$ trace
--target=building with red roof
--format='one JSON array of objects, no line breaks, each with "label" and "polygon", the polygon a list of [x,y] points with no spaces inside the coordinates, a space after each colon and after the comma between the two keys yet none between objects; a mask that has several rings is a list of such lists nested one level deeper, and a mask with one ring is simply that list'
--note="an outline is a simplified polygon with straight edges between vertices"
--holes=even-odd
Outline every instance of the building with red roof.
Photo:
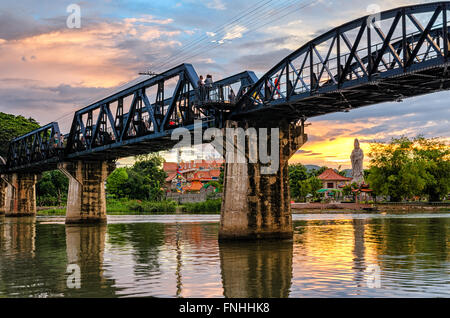
[{"label": "building with red roof", "polygon": [[318,179],[322,181],[323,185],[323,189],[337,189],[342,187],[348,184],[352,179],[352,178],[345,177],[339,174],[333,169],[329,168],[330,169],[325,170],[322,174],[318,176]]},{"label": "building with red roof", "polygon": [[182,188],[186,192],[200,192],[200,191],[204,186],[204,184],[199,180],[192,180],[189,184]]}]

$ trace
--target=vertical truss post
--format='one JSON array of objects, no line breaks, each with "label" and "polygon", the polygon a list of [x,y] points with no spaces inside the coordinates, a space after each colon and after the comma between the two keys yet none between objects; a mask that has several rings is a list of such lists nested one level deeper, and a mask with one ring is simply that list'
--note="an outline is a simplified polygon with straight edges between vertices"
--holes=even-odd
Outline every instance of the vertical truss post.
[{"label": "vertical truss post", "polygon": [[404,7],[402,10],[402,39],[403,59],[403,68],[405,72],[406,70],[406,64],[409,58],[408,49],[407,44],[408,46],[406,35],[407,37],[406,24],[406,15]]},{"label": "vertical truss post", "polygon": [[310,62],[309,60],[310,72],[310,95],[313,95],[313,90],[315,90],[315,86],[316,84],[314,81],[313,61],[313,44],[310,44],[309,48]]},{"label": "vertical truss post", "polygon": [[368,77],[370,81],[372,78],[372,67],[373,61],[372,61],[371,42],[371,28],[372,20],[371,23],[367,25],[367,50],[368,68]]},{"label": "vertical truss post", "polygon": [[123,98],[119,98],[118,100],[118,104],[116,112],[115,125],[115,130],[116,130],[119,137],[119,140],[122,135],[123,123],[124,118],[123,109]]},{"label": "vertical truss post", "polygon": [[336,34],[336,39],[337,59],[337,67],[338,81],[338,85],[339,89],[341,87],[341,83],[340,79],[342,75],[341,68],[341,55],[340,40],[341,36],[340,33],[340,29],[337,29]]},{"label": "vertical truss post", "polygon": [[442,15],[443,19],[443,38],[444,54],[444,58],[446,62],[448,60],[449,46],[448,38],[447,13],[447,6],[444,2],[442,9],[443,11]]}]

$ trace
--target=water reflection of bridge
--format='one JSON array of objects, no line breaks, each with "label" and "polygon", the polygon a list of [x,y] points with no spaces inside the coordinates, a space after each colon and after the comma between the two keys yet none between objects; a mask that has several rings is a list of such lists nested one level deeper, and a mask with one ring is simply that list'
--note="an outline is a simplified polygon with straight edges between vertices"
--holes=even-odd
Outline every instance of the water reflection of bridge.
[{"label": "water reflection of bridge", "polygon": [[[42,297],[56,296],[79,297],[155,296],[168,297],[282,297],[325,296],[337,290],[349,295],[376,295],[376,290],[367,289],[365,269],[370,265],[379,265],[382,271],[403,270],[403,278],[389,284],[388,288],[398,289],[399,294],[408,289],[409,279],[417,279],[415,269],[420,268],[426,270],[439,268],[448,261],[448,218],[439,218],[427,220],[414,218],[408,224],[401,219],[371,219],[304,221],[296,222],[296,231],[293,242],[250,242],[237,244],[233,242],[217,242],[217,225],[204,223],[157,224],[153,223],[113,224],[106,226],[80,226],[36,223],[34,218],[2,218],[0,220],[0,296],[7,295]],[[70,289],[67,285],[67,268],[70,263],[80,267],[81,289]],[[404,262],[404,256],[411,258],[421,258],[414,262]]]},{"label": "water reflection of bridge", "polygon": [[[178,296],[187,297],[191,295],[237,297],[289,297],[292,281],[293,243],[286,241],[240,244],[225,242],[218,244],[215,237],[218,233],[200,224],[182,224],[167,226],[160,224],[113,224],[108,226],[71,225],[47,224],[39,226],[33,218],[1,218],[0,223],[0,252],[5,253],[0,259],[0,279],[3,283],[0,287],[0,295],[15,293],[22,296],[111,297],[122,295],[121,286],[127,286],[125,295],[152,295],[152,284],[162,284],[154,280],[155,276],[165,277],[164,281],[167,286],[160,292],[162,296]],[[67,269],[69,264],[76,264],[80,270],[81,289],[70,289],[67,285]],[[133,251],[131,259],[111,258],[111,252],[105,252],[106,245],[111,249],[127,249],[131,246]],[[213,267],[200,268],[204,263],[215,263]],[[108,265],[105,265],[105,253],[109,256]],[[24,288],[17,287],[18,282],[23,282]],[[167,267],[172,268],[171,273],[167,272]],[[201,286],[198,282],[203,282],[206,286]],[[211,289],[210,284],[217,286]],[[126,270],[127,265],[132,271]],[[114,269],[115,265],[121,270]]]}]

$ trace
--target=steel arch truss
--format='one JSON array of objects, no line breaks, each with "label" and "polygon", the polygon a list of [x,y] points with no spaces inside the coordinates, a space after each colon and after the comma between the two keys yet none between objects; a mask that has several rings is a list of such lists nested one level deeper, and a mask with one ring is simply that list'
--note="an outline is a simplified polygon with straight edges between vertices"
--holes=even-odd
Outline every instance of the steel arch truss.
[{"label": "steel arch truss", "polygon": [[98,152],[108,152],[110,157],[117,158],[150,151],[158,151],[168,146],[161,140],[157,147],[149,140],[170,136],[170,131],[180,127],[192,125],[195,119],[209,120],[210,115],[195,108],[194,103],[197,97],[195,93],[197,86],[198,77],[192,66],[188,64],[184,64],[117,93],[76,112],[72,124],[66,149],[66,155],[70,158],[81,156],[91,156]]},{"label": "steel arch truss", "polygon": [[9,149],[7,159],[7,168],[13,170],[18,170],[28,168],[38,163],[45,169],[47,164],[55,164],[59,159],[62,147],[60,130],[58,124],[54,122],[13,140],[9,143]]},{"label": "steel arch truss", "polygon": [[348,23],[334,29],[311,41],[284,59],[266,74],[243,96],[232,116],[237,117],[249,116],[257,111],[259,117],[266,112],[272,114],[275,108],[280,116],[296,118],[315,116],[376,103],[395,100],[448,88],[447,62],[449,51],[449,28],[448,17],[449,1],[398,8],[380,13],[378,17],[367,16]]}]

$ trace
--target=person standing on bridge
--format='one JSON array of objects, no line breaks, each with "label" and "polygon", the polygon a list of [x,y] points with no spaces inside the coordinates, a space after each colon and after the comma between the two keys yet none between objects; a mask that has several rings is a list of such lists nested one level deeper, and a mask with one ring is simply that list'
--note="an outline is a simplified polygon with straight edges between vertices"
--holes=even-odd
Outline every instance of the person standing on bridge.
[{"label": "person standing on bridge", "polygon": [[234,103],[235,102],[236,96],[232,88],[231,87],[230,92],[228,96],[229,100],[230,103]]},{"label": "person standing on bridge", "polygon": [[206,79],[205,82],[206,94],[206,98],[209,102],[210,98],[210,93],[213,87],[213,82],[212,75],[210,75],[208,74]]},{"label": "person standing on bridge", "polygon": [[205,87],[202,74],[199,78],[197,85],[198,83],[199,97],[201,102],[203,102],[205,98]]},{"label": "person standing on bridge", "polygon": [[56,149],[58,148],[59,144],[59,138],[57,133],[55,133],[52,139],[53,144],[53,148]]}]

